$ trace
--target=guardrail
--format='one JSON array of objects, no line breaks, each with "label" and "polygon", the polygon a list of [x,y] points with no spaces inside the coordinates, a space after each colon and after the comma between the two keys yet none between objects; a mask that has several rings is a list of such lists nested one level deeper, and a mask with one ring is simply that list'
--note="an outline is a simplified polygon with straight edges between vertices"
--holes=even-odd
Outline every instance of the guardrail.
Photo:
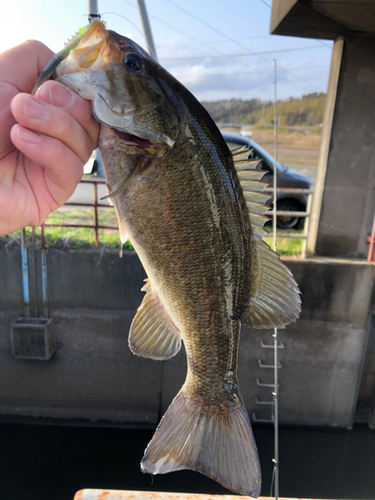
[{"label": "guardrail", "polygon": [[[98,198],[98,184],[105,184],[105,179],[82,179],[81,183],[93,185],[93,203],[66,202],[64,206],[90,207],[94,208],[94,219],[91,225],[86,224],[52,223],[44,222],[44,226],[91,228],[94,230],[94,241],[96,247],[99,243],[99,229],[119,230],[117,225],[100,225],[98,219],[98,208],[105,208],[109,209],[114,208],[107,203],[99,203]],[[287,233],[277,232],[277,238],[295,238],[302,239],[301,257],[305,259],[307,251],[307,240],[310,222],[310,215],[313,189],[288,188],[277,188],[277,193],[304,194],[308,195],[306,211],[276,211],[276,215],[301,217],[306,219],[305,221],[303,234],[293,233]],[[268,187],[263,191],[272,195],[273,191],[273,187]],[[272,216],[271,211],[266,214]]]},{"label": "guardrail", "polygon": [[[302,194],[308,194],[307,202],[306,211],[287,211],[277,210],[275,215],[284,216],[295,216],[305,218],[304,230],[302,235],[295,233],[287,233],[277,232],[276,234],[277,238],[295,238],[302,239],[301,258],[306,258],[307,250],[307,241],[310,223],[310,216],[311,210],[313,189],[291,188],[276,188],[277,193]],[[274,191],[272,187],[268,187],[263,190],[267,193],[273,194]],[[265,214],[270,216],[274,213],[271,211]]]},{"label": "guardrail", "polygon": [[98,208],[105,208],[109,209],[114,208],[107,203],[98,203],[98,184],[104,184],[106,183],[104,179],[82,179],[80,183],[93,184],[93,203],[66,202],[63,206],[94,207],[94,225],[80,224],[71,224],[49,223],[44,223],[44,226],[66,227],[89,228],[94,228],[94,242],[97,247],[99,243],[99,229],[107,229],[118,230],[118,226],[100,225],[98,219]]}]

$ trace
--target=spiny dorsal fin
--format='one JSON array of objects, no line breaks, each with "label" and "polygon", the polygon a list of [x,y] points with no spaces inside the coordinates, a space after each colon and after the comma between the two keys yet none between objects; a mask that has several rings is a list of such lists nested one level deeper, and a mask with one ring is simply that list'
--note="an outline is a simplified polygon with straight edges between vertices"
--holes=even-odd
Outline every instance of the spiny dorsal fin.
[{"label": "spiny dorsal fin", "polygon": [[180,350],[181,344],[180,333],[165,310],[158,297],[153,291],[148,280],[147,283],[141,290],[147,292],[134,318],[130,329],[129,338],[129,346],[131,351],[136,355],[157,360],[171,359]]},{"label": "spiny dorsal fin", "polygon": [[263,193],[264,188],[269,184],[260,181],[267,172],[262,170],[255,170],[260,160],[254,160],[248,159],[251,150],[247,149],[247,146],[242,146],[232,151],[234,166],[236,168],[237,174],[246,202],[253,232],[252,233],[255,238],[262,239],[268,232],[262,228],[269,219],[265,214],[269,209],[268,205],[263,204],[271,197]]},{"label": "spiny dorsal fin", "polygon": [[264,204],[271,196],[262,192],[267,184],[260,181],[267,171],[255,170],[259,160],[247,160],[250,150],[245,150],[241,147],[236,150],[232,156],[249,214],[252,231],[252,279],[249,306],[241,321],[253,328],[270,328],[283,326],[297,319],[301,310],[301,302],[298,287],[291,273],[281,261],[279,257],[262,239],[268,232],[262,227],[269,219],[265,214],[270,208]]}]

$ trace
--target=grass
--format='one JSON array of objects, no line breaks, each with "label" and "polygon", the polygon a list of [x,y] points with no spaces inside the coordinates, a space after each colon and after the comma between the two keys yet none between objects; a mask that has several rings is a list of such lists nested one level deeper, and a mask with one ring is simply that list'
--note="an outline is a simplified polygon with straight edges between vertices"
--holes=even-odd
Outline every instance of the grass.
[{"label": "grass", "polygon": [[[88,228],[62,227],[54,226],[45,226],[45,232],[47,247],[63,250],[95,250],[94,235],[94,229]],[[93,208],[75,208],[61,207],[47,218],[46,223],[64,224],[75,224],[94,225],[94,212]],[[117,250],[121,249],[121,245],[118,230],[99,229],[99,249]],[[302,246],[302,239],[296,238],[278,238],[277,245],[277,252],[281,255],[289,256],[300,255]],[[104,209],[98,209],[98,220],[101,225],[109,225],[113,226],[117,225],[117,219],[113,208],[106,208]],[[20,238],[20,230],[7,236],[0,237],[0,245],[10,248],[15,245],[18,245]],[[37,246],[41,245],[40,227],[36,227]],[[131,244],[128,240],[123,247],[124,250],[134,250]],[[272,248],[272,236],[268,236],[264,239]],[[302,229],[295,230],[282,231],[302,234]],[[31,228],[27,228],[26,233],[28,240],[31,236]],[[271,223],[267,223],[266,228],[270,233],[272,230]]]},{"label": "grass", "polygon": [[[94,228],[86,228],[50,226],[45,226],[45,235],[48,248],[54,248],[62,250],[82,250],[95,249]],[[61,224],[94,225],[94,209],[90,207],[75,208],[61,207],[50,215],[46,220],[46,223]],[[111,249],[120,249],[122,245],[120,241],[118,229],[99,229],[98,233],[99,241],[99,247]],[[106,225],[113,226],[117,225],[117,219],[113,208],[106,208],[104,209],[98,208],[98,220],[100,225]],[[19,241],[19,231],[0,238],[0,241],[8,248]],[[131,244],[128,240],[123,246],[123,250],[134,250]],[[41,238],[40,233],[40,227],[36,228],[37,243],[40,245]],[[31,229],[27,227],[26,231],[27,237],[31,234]]]}]

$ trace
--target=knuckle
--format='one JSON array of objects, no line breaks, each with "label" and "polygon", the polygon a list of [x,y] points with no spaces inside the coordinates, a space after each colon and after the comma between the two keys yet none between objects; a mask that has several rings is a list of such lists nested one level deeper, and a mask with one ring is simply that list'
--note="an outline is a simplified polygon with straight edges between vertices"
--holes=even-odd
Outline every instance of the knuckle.
[{"label": "knuckle", "polygon": [[29,39],[25,41],[24,41],[22,45],[28,48],[33,51],[39,52],[42,50],[49,50],[46,45],[39,41],[34,39]]}]

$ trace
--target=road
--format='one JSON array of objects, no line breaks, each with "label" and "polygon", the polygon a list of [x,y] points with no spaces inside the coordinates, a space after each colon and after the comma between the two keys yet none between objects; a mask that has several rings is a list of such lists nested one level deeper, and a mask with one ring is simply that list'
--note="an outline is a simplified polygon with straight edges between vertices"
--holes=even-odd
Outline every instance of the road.
[{"label": "road", "polygon": [[[86,183],[79,183],[73,195],[69,199],[67,203],[71,202],[80,203],[93,203],[93,185]],[[100,184],[96,187],[98,187],[98,201],[102,197],[106,195],[106,188],[105,184]],[[108,203],[107,199],[100,202],[101,203]]]}]

